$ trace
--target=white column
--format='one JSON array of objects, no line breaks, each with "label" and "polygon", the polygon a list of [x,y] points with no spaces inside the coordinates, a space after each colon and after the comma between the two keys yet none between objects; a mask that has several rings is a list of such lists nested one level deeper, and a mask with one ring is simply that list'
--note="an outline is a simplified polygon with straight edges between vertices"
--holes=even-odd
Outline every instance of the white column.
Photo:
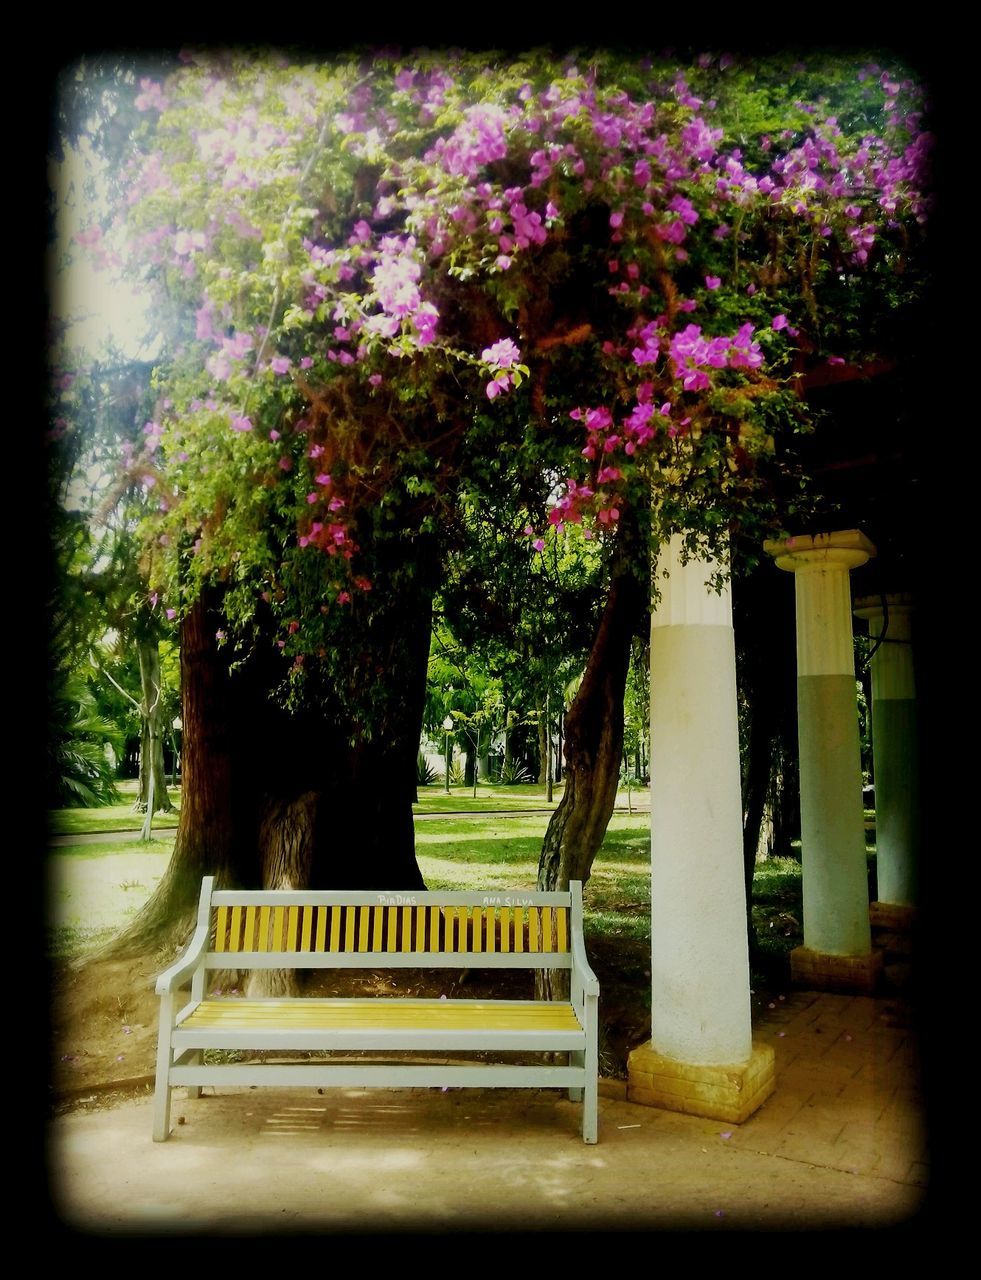
[{"label": "white column", "polygon": [[878,903],[912,908],[916,899],[918,803],[918,780],[915,689],[912,651],[912,606],[909,596],[891,594],[884,599],[870,598],[857,602],[856,615],[868,620],[871,642],[881,641],[871,658],[873,759],[875,794]]},{"label": "white column", "polygon": [[[764,544],[779,567],[795,574],[797,629],[799,748],[800,765],[804,936],[804,975],[816,981],[825,977],[828,985],[868,985],[871,944],[850,585],[850,571],[875,555],[875,548],[859,530],[849,530],[807,537],[796,537]],[[856,962],[849,967],[825,962],[818,957],[851,957]]]},{"label": "white column", "polygon": [[664,1056],[700,1063],[736,1063],[748,1059],[752,1049],[748,951],[742,845],[742,813],[732,608],[728,587],[720,595],[705,585],[715,565],[693,560],[682,566],[680,536],[661,550],[654,578],[661,597],[653,612],[651,635],[652,985],[652,1046]]}]

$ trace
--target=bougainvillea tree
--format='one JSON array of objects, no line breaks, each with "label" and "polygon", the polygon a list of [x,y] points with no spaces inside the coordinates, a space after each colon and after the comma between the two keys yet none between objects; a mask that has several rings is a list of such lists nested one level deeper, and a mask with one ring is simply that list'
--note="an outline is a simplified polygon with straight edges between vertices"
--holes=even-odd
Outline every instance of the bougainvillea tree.
[{"label": "bougainvillea tree", "polygon": [[807,417],[798,384],[814,364],[847,365],[879,353],[883,321],[917,290],[916,246],[927,212],[922,92],[906,73],[874,61],[805,65],[788,58],[750,65],[712,54],[677,64],[583,52],[567,58],[385,51],[321,63],[268,55],[185,53],[174,75],[142,83],[136,105],[146,120],[124,172],[127,200],[111,226],[84,234],[94,254],[144,280],[169,349],[138,469],[159,507],[145,530],[147,579],[165,608],[182,621],[185,693],[185,798],[175,860],[159,902],[186,904],[201,870],[274,883],[302,879],[393,887],[416,884],[410,805],[423,700],[431,599],[440,569],[441,533],[496,452],[527,460],[513,523],[530,562],[572,522],[605,546],[620,583],[607,624],[626,660],[630,629],[616,613],[630,574],[665,533],[687,530],[692,547],[721,553],[733,531],[758,532],[780,516],[777,478]]}]

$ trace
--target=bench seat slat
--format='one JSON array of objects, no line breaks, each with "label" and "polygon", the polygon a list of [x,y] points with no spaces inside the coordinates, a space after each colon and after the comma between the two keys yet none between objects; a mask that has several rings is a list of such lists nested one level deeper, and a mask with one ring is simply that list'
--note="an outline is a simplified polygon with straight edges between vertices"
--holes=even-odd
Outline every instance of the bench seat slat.
[{"label": "bench seat slat", "polygon": [[496,1023],[501,1026],[577,1029],[579,1022],[572,1004],[560,1001],[479,1001],[375,997],[362,999],[309,998],[257,1000],[237,999],[207,1000],[200,1002],[182,1022],[182,1026],[215,1026],[247,1023],[258,1026],[267,1026],[404,1025],[465,1028]]}]

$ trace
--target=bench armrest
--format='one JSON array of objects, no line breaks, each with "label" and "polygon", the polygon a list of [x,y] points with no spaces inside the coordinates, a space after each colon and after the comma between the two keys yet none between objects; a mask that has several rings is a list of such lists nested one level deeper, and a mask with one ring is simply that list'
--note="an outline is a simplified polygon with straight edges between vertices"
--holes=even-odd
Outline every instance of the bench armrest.
[{"label": "bench armrest", "polygon": [[583,939],[579,931],[573,931],[571,942],[572,978],[580,983],[584,996],[599,996],[599,983],[590,966],[586,953]]},{"label": "bench armrest", "polygon": [[206,951],[209,934],[207,927],[198,925],[182,957],[173,965],[158,976],[155,987],[157,995],[163,995],[174,991],[190,978],[197,969]]}]

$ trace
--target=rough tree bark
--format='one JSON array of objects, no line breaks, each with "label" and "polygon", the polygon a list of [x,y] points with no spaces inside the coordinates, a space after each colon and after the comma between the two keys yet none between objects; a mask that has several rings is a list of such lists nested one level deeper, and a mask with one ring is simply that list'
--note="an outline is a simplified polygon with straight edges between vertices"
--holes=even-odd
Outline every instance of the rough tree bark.
[{"label": "rough tree bark", "polygon": [[412,803],[423,712],[435,571],[434,548],[416,546],[411,550],[418,570],[411,590],[401,590],[388,608],[373,604],[370,644],[356,658],[393,692],[382,720],[369,727],[355,717],[321,708],[290,714],[268,696],[283,668],[272,644],[233,671],[214,637],[223,624],[214,592],[200,598],[183,621],[181,655],[184,744],[182,805],[174,853],[158,889],[128,928],[102,954],[121,955],[181,945],[192,924],[202,876],[212,874],[226,886],[408,889],[425,887],[415,859]]},{"label": "rough tree bark", "polygon": [[[571,879],[588,880],[592,862],[603,841],[616,798],[623,741],[623,703],[632,639],[646,613],[647,597],[636,577],[628,570],[615,574],[579,690],[565,718],[565,790],[546,831],[540,856],[537,885],[540,890],[566,889]],[[557,998],[567,989],[567,971],[542,971],[537,975],[536,990],[539,999]]]}]

